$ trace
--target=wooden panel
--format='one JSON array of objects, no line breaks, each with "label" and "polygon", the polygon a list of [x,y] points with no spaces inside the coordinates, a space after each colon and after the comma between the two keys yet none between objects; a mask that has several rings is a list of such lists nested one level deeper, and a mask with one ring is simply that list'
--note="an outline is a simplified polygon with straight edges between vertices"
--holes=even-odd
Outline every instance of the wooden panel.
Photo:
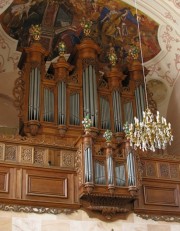
[{"label": "wooden panel", "polygon": [[62,197],[67,198],[67,178],[48,177],[44,176],[27,175],[27,192],[26,190],[27,195],[45,196]]},{"label": "wooden panel", "polygon": [[3,198],[14,198],[15,188],[14,169],[10,167],[5,167],[0,164],[0,197]]},{"label": "wooden panel", "polygon": [[24,167],[22,175],[22,199],[25,200],[29,200],[45,202],[62,203],[75,203],[75,198],[76,200],[77,195],[75,191],[75,177],[74,173],[59,172],[61,171],[59,170],[37,169],[38,170],[29,169],[25,169]]},{"label": "wooden panel", "polygon": [[9,191],[9,172],[4,172],[0,170],[0,192],[8,193]]},{"label": "wooden panel", "polygon": [[176,187],[175,186],[169,187],[160,187],[148,186],[144,186],[144,192],[145,204],[153,205],[151,204],[158,205],[174,206],[178,206],[178,191]]}]

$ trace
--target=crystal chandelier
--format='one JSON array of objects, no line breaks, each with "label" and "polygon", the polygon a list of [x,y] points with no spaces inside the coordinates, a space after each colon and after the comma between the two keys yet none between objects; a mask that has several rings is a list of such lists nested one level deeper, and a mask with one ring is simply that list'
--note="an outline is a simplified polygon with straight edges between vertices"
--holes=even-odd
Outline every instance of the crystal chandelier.
[{"label": "crystal chandelier", "polygon": [[126,123],[124,126],[124,130],[126,135],[126,137],[129,141],[131,146],[135,149],[139,148],[143,151],[150,150],[154,152],[156,148],[159,149],[165,149],[167,146],[167,144],[171,144],[172,140],[173,142],[173,137],[171,129],[171,124],[167,122],[165,118],[160,116],[158,110],[156,116],[152,113],[148,107],[147,91],[145,73],[143,62],[142,46],[141,41],[140,27],[138,19],[137,4],[136,0],[135,1],[135,6],[137,18],[138,31],[139,39],[140,51],[142,64],[143,76],[144,77],[145,95],[147,108],[143,113],[143,117],[142,121],[139,121],[139,119],[135,117],[134,120],[134,124],[130,124]]},{"label": "crystal chandelier", "polygon": [[142,151],[148,150],[149,149],[154,152],[156,148],[159,149],[165,149],[168,143],[169,145],[173,139],[173,138],[171,130],[171,125],[169,122],[167,125],[166,119],[163,117],[160,118],[158,110],[156,116],[153,115],[153,114],[148,107],[143,114],[143,120],[141,123],[138,118],[134,117],[134,124],[125,124],[124,128],[126,135],[127,139],[129,140],[130,144],[135,150],[138,148],[142,149]]}]

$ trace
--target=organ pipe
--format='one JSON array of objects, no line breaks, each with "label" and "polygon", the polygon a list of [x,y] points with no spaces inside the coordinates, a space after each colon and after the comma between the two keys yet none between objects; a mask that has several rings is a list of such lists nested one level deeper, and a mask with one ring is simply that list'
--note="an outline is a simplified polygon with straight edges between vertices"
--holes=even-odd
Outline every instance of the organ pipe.
[{"label": "organ pipe", "polygon": [[112,94],[113,98],[112,97],[113,101],[114,117],[114,126],[115,132],[121,132],[122,130],[122,121],[121,106],[121,99],[119,91],[115,90]]},{"label": "organ pipe", "polygon": [[98,125],[98,117],[97,98],[97,91],[96,78],[96,74],[93,66],[92,65],[88,65],[83,72],[83,94],[84,114],[84,118],[88,113],[92,121],[92,125],[93,127],[97,127]]},{"label": "organ pipe", "polygon": [[29,93],[29,97],[28,114],[28,120],[39,120],[40,100],[40,80],[41,76],[39,68],[33,68],[30,73]]},{"label": "organ pipe", "polygon": [[134,156],[132,152],[129,152],[128,156],[127,154],[127,160],[128,176],[128,185],[131,186],[136,186],[136,180],[135,169],[135,165]]},{"label": "organ pipe", "polygon": [[62,81],[63,82],[59,82],[58,87],[58,124],[61,125],[65,125],[66,121],[66,84]]}]

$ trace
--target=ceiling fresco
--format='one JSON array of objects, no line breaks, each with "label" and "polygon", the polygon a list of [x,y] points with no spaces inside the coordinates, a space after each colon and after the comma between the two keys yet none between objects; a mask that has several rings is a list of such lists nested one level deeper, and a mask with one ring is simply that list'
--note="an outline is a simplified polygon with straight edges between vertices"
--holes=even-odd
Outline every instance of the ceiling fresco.
[{"label": "ceiling fresco", "polygon": [[128,51],[133,44],[139,46],[139,40],[137,22],[138,18],[140,25],[142,46],[144,61],[147,61],[151,59],[159,53],[160,49],[157,38],[158,24],[143,13],[139,11],[137,16],[136,13],[136,9],[118,0],[68,0],[55,1],[37,0],[36,1],[30,0],[15,0],[9,7],[0,17],[3,28],[10,36],[18,41],[18,50],[21,51],[24,46],[28,46],[30,41],[29,34],[29,29],[32,24],[41,24],[42,30],[42,35],[41,42],[50,52],[48,59],[51,60],[58,55],[57,45],[60,41],[64,41],[67,46],[67,52],[71,53],[75,45],[79,43],[82,38],[82,30],[81,23],[84,18],[92,21],[92,32],[91,37],[98,43],[101,48],[100,60],[106,63],[107,53],[110,47],[114,47],[121,63],[125,62],[128,55]]}]

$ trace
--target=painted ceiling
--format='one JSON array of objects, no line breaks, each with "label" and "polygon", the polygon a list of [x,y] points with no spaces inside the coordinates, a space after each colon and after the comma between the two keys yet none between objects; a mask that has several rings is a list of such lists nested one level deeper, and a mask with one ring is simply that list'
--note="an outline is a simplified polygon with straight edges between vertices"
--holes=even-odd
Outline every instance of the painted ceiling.
[{"label": "painted ceiling", "polygon": [[109,48],[113,46],[115,49],[120,62],[125,63],[128,55],[128,51],[133,44],[139,46],[139,40],[137,19],[139,22],[144,60],[147,61],[153,58],[159,53],[160,49],[157,38],[158,24],[150,18],[140,11],[136,12],[135,8],[121,1],[115,0],[90,0],[86,1],[82,0],[56,1],[36,0],[38,1],[28,0],[15,0],[6,10],[1,16],[1,23],[3,28],[7,34],[18,41],[18,45],[17,49],[21,51],[23,47],[28,46],[29,40],[29,29],[32,24],[41,24],[42,30],[42,34],[41,43],[50,51],[49,60],[51,60],[58,55],[57,45],[60,41],[64,41],[67,46],[67,52],[71,53],[75,45],[79,43],[82,38],[82,30],[81,23],[84,18],[92,21],[92,38],[98,43],[101,48],[100,61],[105,62]]}]

